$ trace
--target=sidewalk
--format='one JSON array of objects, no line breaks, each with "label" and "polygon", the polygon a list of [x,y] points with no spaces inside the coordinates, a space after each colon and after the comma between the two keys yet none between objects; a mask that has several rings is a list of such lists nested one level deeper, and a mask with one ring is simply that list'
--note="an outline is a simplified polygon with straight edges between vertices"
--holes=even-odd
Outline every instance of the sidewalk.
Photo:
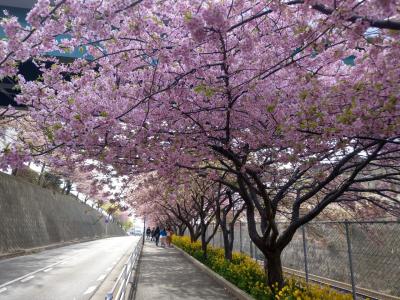
[{"label": "sidewalk", "polygon": [[217,284],[206,274],[201,271],[184,257],[176,250],[172,248],[164,248],[156,247],[153,243],[146,241],[139,265],[139,275],[135,300],[161,300],[182,300],[229,299],[233,299],[223,288]]}]

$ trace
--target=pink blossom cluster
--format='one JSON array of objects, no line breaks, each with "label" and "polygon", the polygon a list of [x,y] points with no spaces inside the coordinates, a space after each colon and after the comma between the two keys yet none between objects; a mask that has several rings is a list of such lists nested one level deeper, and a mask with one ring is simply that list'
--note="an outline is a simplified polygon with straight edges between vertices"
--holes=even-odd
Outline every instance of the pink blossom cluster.
[{"label": "pink blossom cluster", "polygon": [[[29,27],[23,28],[12,15],[1,22],[8,39],[0,44],[0,73],[2,77],[16,75],[18,63],[32,57],[43,73],[38,80],[29,81],[19,75],[18,82],[21,89],[16,101],[28,107],[26,113],[34,123],[35,139],[17,139],[0,157],[2,169],[46,154],[54,165],[77,165],[88,160],[96,161],[93,168],[107,175],[107,179],[99,180],[96,185],[110,185],[112,176],[124,176],[130,180],[144,174],[155,174],[170,184],[185,190],[191,186],[190,176],[177,176],[184,170],[238,191],[248,205],[256,205],[259,214],[269,220],[279,211],[293,219],[301,218],[289,207],[308,208],[313,219],[326,205],[341,201],[379,201],[364,192],[365,183],[372,180],[385,191],[379,190],[386,200],[393,198],[393,190],[383,188],[396,182],[399,149],[400,46],[398,40],[400,25],[397,20],[399,1],[359,0],[267,1],[129,1],[125,0],[99,1],[59,0],[54,3],[40,0],[27,17]],[[47,56],[54,50],[62,54],[78,49],[83,54],[72,61]],[[271,204],[271,214],[256,203],[260,197]],[[170,191],[166,201],[177,201],[176,191]],[[396,175],[383,178],[376,173]],[[297,201],[295,206],[286,205]]]}]

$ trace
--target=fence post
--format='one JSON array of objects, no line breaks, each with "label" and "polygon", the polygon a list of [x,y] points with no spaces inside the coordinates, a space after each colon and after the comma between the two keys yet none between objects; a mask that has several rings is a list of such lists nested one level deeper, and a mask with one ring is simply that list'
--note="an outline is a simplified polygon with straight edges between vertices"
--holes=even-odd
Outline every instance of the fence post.
[{"label": "fence post", "polygon": [[239,243],[240,243],[239,245],[240,249],[240,253],[243,253],[242,242],[242,224],[240,220],[239,221]]},{"label": "fence post", "polygon": [[303,225],[302,228],[302,235],[303,243],[304,261],[304,266],[305,270],[306,282],[310,281],[309,280],[308,266],[307,253],[307,243],[305,229],[305,225]]},{"label": "fence post", "polygon": [[250,241],[250,255],[253,259],[254,258],[253,253],[253,243],[254,242]]},{"label": "fence post", "polygon": [[[214,247],[215,246],[214,239],[214,238],[216,234],[216,232],[215,233],[212,237],[212,246]],[[215,223],[212,223],[213,226],[211,227],[213,228],[212,231],[213,233],[215,230]]]},{"label": "fence post", "polygon": [[354,276],[352,258],[352,253],[350,236],[349,231],[349,224],[347,220],[343,223],[345,224],[346,235],[347,245],[349,264],[350,276],[352,289],[353,299],[356,300],[356,290]]},{"label": "fence post", "polygon": [[254,250],[255,254],[254,252],[255,260],[258,261],[258,250],[257,246],[254,245]]},{"label": "fence post", "polygon": [[223,240],[222,229],[219,234],[220,236],[220,242],[219,247],[222,248],[223,246]]}]

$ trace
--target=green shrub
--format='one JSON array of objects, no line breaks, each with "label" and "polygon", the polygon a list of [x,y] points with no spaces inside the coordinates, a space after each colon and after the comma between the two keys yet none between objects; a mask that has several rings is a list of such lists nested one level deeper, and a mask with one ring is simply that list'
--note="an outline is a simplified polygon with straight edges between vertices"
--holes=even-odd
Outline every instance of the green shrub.
[{"label": "green shrub", "polygon": [[352,296],[348,294],[341,294],[326,286],[321,286],[314,284],[306,284],[305,282],[291,278],[287,280],[286,286],[280,291],[276,288],[272,289],[265,284],[266,280],[266,275],[262,267],[257,262],[247,255],[235,252],[234,251],[232,261],[229,261],[224,258],[224,250],[220,248],[207,247],[207,259],[204,258],[201,248],[201,244],[199,241],[192,243],[188,237],[173,236],[172,242],[178,247],[206,265],[214,271],[222,276],[226,279],[258,300],[351,300]]}]

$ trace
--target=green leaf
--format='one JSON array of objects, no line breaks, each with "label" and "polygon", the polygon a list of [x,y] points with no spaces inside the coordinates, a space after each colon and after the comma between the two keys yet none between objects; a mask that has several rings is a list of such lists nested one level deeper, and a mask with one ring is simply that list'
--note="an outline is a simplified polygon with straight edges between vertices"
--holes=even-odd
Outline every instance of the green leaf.
[{"label": "green leaf", "polygon": [[12,88],[12,90],[17,91],[21,91],[21,86],[19,85],[14,85]]},{"label": "green leaf", "polygon": [[340,123],[344,124],[349,125],[354,121],[355,117],[352,111],[352,108],[348,107],[349,108],[346,108],[342,114],[338,115],[337,119],[339,123]]},{"label": "green leaf", "polygon": [[5,153],[6,154],[11,152],[10,145],[11,144],[7,144],[5,148],[3,149],[3,153]]},{"label": "green leaf", "polygon": [[391,111],[395,110],[398,99],[394,95],[390,95],[387,102],[384,105],[384,109],[387,111]]},{"label": "green leaf", "polygon": [[215,92],[214,90],[210,88],[206,88],[206,91],[205,89],[204,94],[207,98],[211,98],[215,93]]},{"label": "green leaf", "polygon": [[184,13],[184,17],[185,21],[190,21],[192,18],[192,13],[189,11],[188,11]]},{"label": "green leaf", "polygon": [[271,104],[269,105],[268,105],[266,109],[267,111],[267,112],[271,113],[274,112],[276,105],[272,104]]},{"label": "green leaf", "polygon": [[52,142],[54,142],[54,134],[51,128],[48,127],[44,129],[44,133],[48,139]]},{"label": "green leaf", "polygon": [[215,94],[215,90],[213,88],[205,86],[206,85],[201,84],[193,88],[195,93],[200,94],[202,94],[208,98],[210,98]]},{"label": "green leaf", "polygon": [[53,129],[56,130],[57,130],[62,128],[62,124],[61,123],[57,123],[53,125]]},{"label": "green leaf", "polygon": [[300,92],[299,96],[301,100],[305,100],[306,99],[308,95],[308,91],[306,90],[304,90]]},{"label": "green leaf", "polygon": [[205,87],[205,86],[201,84],[195,87],[194,88],[194,92],[200,94],[198,93],[202,93],[204,91]]}]

